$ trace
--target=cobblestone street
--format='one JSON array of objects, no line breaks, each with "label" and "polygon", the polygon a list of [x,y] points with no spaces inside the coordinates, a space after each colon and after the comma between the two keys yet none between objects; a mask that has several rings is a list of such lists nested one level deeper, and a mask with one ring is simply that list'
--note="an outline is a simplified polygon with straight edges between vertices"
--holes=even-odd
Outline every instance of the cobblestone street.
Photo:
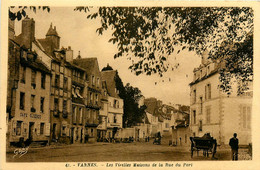
[{"label": "cobblestone street", "polygon": [[[39,148],[29,148],[27,153],[20,157],[18,155],[14,157],[14,148],[9,150],[7,153],[7,161],[10,162],[83,162],[116,161],[192,161],[207,160],[211,161],[211,154],[209,158],[203,156],[201,151],[198,157],[196,153],[192,159],[190,155],[189,147],[175,147],[169,146],[165,144],[161,145],[153,145],[152,142],[147,143],[135,142],[133,143],[106,143],[84,144],[76,144],[64,146],[50,146]],[[217,151],[217,152],[215,161],[216,160],[230,160],[230,149],[221,149]]]}]

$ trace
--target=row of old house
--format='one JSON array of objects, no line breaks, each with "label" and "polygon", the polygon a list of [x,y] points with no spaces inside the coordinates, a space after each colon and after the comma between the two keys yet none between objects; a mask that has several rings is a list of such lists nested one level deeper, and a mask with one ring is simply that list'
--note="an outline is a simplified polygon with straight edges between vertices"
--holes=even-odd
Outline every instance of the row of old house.
[{"label": "row of old house", "polygon": [[35,141],[42,142],[57,141],[66,143],[87,142],[94,142],[98,139],[107,138],[113,138],[119,136],[122,128],[123,101],[118,95],[114,79],[116,71],[112,70],[106,71],[100,71],[97,58],[82,58],[79,53],[77,57],[73,57],[73,51],[70,46],[69,48],[60,47],[60,38],[57,32],[56,27],[51,24],[45,38],[39,39],[35,38],[35,21],[27,16],[22,22],[22,26],[21,35],[15,36],[14,22],[9,20],[9,28],[8,67],[7,113],[7,144],[16,143],[21,140],[26,141]]}]

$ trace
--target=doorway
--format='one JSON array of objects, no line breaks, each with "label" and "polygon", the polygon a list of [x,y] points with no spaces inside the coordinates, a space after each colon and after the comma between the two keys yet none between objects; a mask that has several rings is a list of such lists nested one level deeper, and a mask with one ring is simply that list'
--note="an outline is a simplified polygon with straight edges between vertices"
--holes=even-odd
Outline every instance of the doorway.
[{"label": "doorway", "polygon": [[29,122],[29,141],[32,141],[33,139],[34,126],[34,122]]},{"label": "doorway", "polygon": [[72,127],[71,130],[71,144],[73,144],[74,140],[74,127]]},{"label": "doorway", "polygon": [[56,140],[56,123],[53,124],[52,133],[52,139],[55,140]]}]

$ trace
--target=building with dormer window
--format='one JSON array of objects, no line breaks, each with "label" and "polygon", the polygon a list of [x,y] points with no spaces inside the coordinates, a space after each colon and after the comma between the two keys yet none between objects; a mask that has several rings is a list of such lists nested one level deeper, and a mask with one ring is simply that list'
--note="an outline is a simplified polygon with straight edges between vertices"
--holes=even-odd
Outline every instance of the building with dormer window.
[{"label": "building with dormer window", "polygon": [[251,125],[252,91],[252,84],[249,83],[249,90],[245,94],[247,95],[238,95],[237,90],[239,86],[239,82],[233,82],[232,89],[234,93],[227,94],[219,89],[220,82],[219,78],[220,76],[219,71],[223,65],[223,61],[211,61],[205,52],[202,57],[202,62],[200,66],[194,69],[194,78],[190,85],[190,128],[193,136],[202,136],[206,133],[210,133],[213,137],[217,139],[218,144],[228,144],[229,140],[233,135],[233,133],[237,133],[239,138],[239,144],[247,144],[251,142]]}]

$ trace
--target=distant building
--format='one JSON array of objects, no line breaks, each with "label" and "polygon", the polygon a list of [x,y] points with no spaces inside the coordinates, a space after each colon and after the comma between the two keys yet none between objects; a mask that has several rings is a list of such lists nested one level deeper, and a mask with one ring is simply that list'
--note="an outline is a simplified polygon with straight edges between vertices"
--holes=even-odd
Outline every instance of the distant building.
[{"label": "distant building", "polygon": [[188,113],[178,109],[176,109],[172,115],[171,118],[172,137],[172,144],[178,146],[185,146],[190,145],[190,141],[189,138],[191,135],[190,129],[189,126],[189,115]]},{"label": "distant building", "polygon": [[220,84],[219,76],[220,78],[219,70],[222,66],[222,62],[218,61],[214,62],[206,58],[208,57],[205,53],[202,57],[202,63],[199,67],[194,69],[194,78],[190,85],[191,100],[190,101],[190,126],[193,136],[201,136],[206,133],[210,133],[213,137],[217,139],[218,144],[228,144],[229,140],[233,135],[235,131],[238,135],[240,145],[241,144],[248,144],[251,140],[251,121],[252,99],[252,87],[250,84],[250,90],[243,95],[237,95],[238,83],[234,83],[232,87],[233,92],[230,96],[220,90],[219,86]]},{"label": "distant building", "polygon": [[108,106],[107,125],[107,137],[110,138],[121,138],[121,132],[123,121],[123,99],[120,98],[118,94],[120,93],[116,87],[115,79],[116,73],[116,71],[114,70],[108,70],[106,71],[102,71],[101,74],[102,76],[102,80],[106,82],[108,98]]}]

